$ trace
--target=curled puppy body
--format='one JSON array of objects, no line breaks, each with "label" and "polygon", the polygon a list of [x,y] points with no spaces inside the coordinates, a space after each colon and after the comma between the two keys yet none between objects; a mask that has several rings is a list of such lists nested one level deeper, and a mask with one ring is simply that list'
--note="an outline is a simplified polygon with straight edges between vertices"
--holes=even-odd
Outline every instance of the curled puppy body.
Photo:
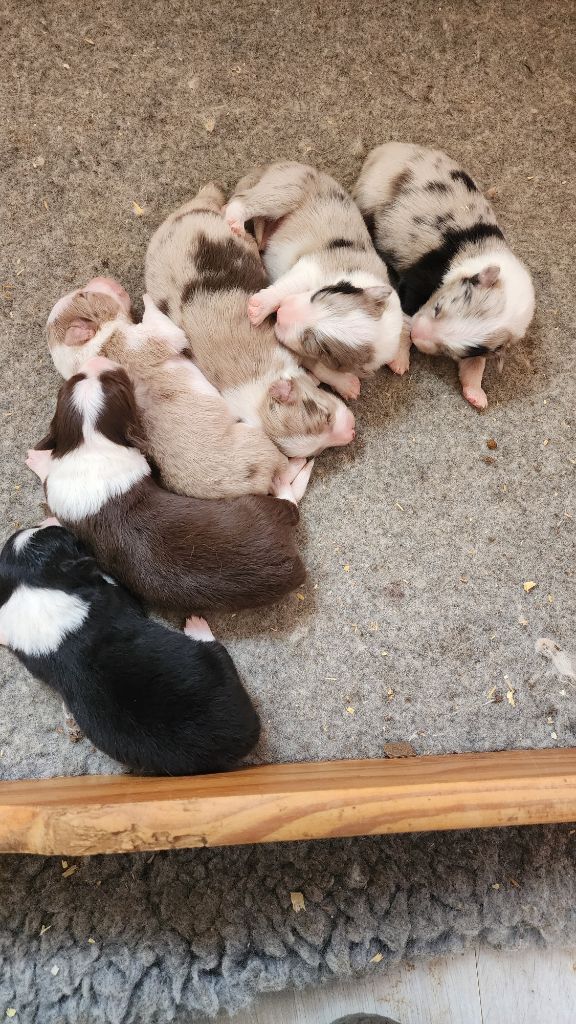
[{"label": "curled puppy body", "polygon": [[161,313],[148,296],[144,297],[145,313],[141,324],[132,324],[129,315],[129,298],[114,280],[100,278],[60,300],[50,315],[47,325],[48,344],[55,364],[66,379],[76,373],[89,356],[99,354],[116,361],[126,368],[134,384],[150,455],[158,468],[163,485],[177,493],[203,498],[234,497],[246,494],[266,494],[270,492],[273,478],[287,470],[286,459],[261,429],[237,421],[218,392],[189,358],[187,339],[182,330]]},{"label": "curled puppy body", "polygon": [[184,775],[228,769],[251,750],[259,738],[260,722],[227,651],[213,637],[204,619],[188,619],[183,634],[148,618],[138,600],[102,572],[84,545],[65,528],[49,525],[19,531],[7,541],[0,555],[0,641],[9,647],[32,674],[56,691],[86,737],[108,756],[143,773]]},{"label": "curled puppy body", "polygon": [[[433,355],[443,352],[458,361],[464,396],[474,407],[485,408],[488,400],[481,386],[486,357],[501,356],[507,347],[523,337],[532,319],[535,305],[534,290],[529,271],[507,246],[490,205],[470,176],[443,152],[409,144],[391,143],[376,147],[367,157],[353,194],[367,222],[379,253],[396,275],[404,313],[411,317],[411,341],[423,352]],[[400,373],[408,368],[410,339],[406,333],[397,368]]]},{"label": "curled puppy body", "polygon": [[184,614],[256,607],[275,601],[301,584],[306,574],[293,537],[299,514],[294,499],[303,492],[311,466],[296,465],[297,478],[277,481],[282,498],[258,496],[211,500],[186,497],[166,491],[152,479],[150,465],[138,446],[141,430],[133,389],[126,371],[103,357],[95,357],[86,363],[81,372],[62,385],[48,434],[28,456],[27,464],[45,484],[46,497],[53,514],[91,548],[99,564],[143,600],[156,608]]},{"label": "curled puppy body", "polygon": [[365,376],[394,359],[398,350],[402,321],[399,299],[389,282],[386,267],[377,254],[358,210],[348,193],[330,176],[309,166],[291,162],[280,162],[254,171],[239,182],[226,209],[226,217],[233,231],[243,235],[245,221],[254,220],[257,235],[261,240],[263,262],[273,283],[252,296],[248,307],[251,320],[256,325],[272,312],[277,311],[276,334],[279,340],[298,354],[331,367]]},{"label": "curled puppy body", "polygon": [[260,427],[286,456],[312,456],[329,447],[349,443],[354,437],[354,417],[336,396],[317,388],[291,352],[277,342],[272,324],[264,323],[258,328],[251,326],[246,311],[248,296],[267,282],[254,239],[234,237],[220,211],[225,196],[213,185],[207,185],[196,198],[171,215],[157,230],[150,242],[146,259],[146,287],[157,306],[184,330],[189,340],[195,362],[210,381],[221,393],[233,415],[251,425]]}]

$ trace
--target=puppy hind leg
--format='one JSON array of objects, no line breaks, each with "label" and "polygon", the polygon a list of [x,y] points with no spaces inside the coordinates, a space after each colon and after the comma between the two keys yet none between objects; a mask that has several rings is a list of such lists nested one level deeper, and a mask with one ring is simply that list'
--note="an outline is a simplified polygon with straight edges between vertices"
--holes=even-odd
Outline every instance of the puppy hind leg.
[{"label": "puppy hind leg", "polygon": [[191,616],[185,621],[184,633],[192,639],[204,642],[210,642],[215,640],[214,636],[207,622],[204,618],[196,616]]},{"label": "puppy hind leg", "polygon": [[287,162],[282,164],[275,164],[265,169],[256,182],[249,187],[243,187],[244,180],[239,183],[225,210],[225,217],[233,233],[244,234],[244,224],[248,220],[259,216],[273,221],[293,211],[301,202],[316,173],[312,168],[296,163]]}]

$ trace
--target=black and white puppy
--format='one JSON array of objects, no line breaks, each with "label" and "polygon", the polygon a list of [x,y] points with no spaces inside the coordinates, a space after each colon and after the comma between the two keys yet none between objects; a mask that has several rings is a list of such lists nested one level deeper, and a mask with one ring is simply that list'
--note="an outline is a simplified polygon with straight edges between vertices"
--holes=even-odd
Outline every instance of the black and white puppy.
[{"label": "black and white puppy", "polygon": [[0,555],[0,642],[11,648],[30,673],[58,692],[83,733],[104,753],[139,772],[174,775],[215,772],[230,768],[256,744],[260,730],[260,721],[227,651],[213,636],[204,619],[189,618],[183,634],[148,618],[138,600],[99,569],[95,559],[74,535],[51,518],[39,527],[19,531],[7,541]]},{"label": "black and white puppy", "polygon": [[353,193],[369,228],[377,250],[398,279],[398,287],[404,313],[411,318],[410,333],[403,332],[400,351],[391,368],[400,374],[408,370],[410,342],[429,355],[445,353],[458,362],[463,394],[469,403],[482,410],[488,402],[481,385],[487,356],[501,360],[506,348],[523,338],[534,315],[535,297],[530,273],[506,243],[491,206],[469,174],[445,153],[415,145],[393,142],[377,147],[368,155]]}]

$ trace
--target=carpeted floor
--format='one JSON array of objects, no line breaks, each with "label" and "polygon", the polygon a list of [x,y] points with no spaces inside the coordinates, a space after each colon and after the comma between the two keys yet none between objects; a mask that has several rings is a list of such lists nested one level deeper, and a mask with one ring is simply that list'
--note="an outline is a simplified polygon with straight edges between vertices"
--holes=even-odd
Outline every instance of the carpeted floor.
[{"label": "carpeted floor", "polygon": [[[211,623],[230,648],[260,706],[265,733],[256,758],[263,761],[378,756],[387,741],[410,740],[419,753],[576,744],[575,687],[533,651],[536,639],[545,635],[575,653],[573,296],[574,292],[574,7],[572,3],[365,3],[244,3],[24,2],[6,1],[0,13],[2,248],[0,252],[2,535],[40,518],[41,489],[22,464],[26,448],[44,433],[59,383],[44,346],[43,323],[56,297],[96,273],[114,274],[138,297],[146,242],[161,218],[211,177],[229,187],[252,163],[286,156],[311,161],[351,185],[369,148],[392,137],[444,147],[490,190],[502,227],[535,274],[539,311],[530,336],[499,375],[488,376],[489,410],[479,416],[459,396],[452,363],[415,358],[411,375],[401,381],[386,371],[365,386],[357,407],[359,439],[354,447],[322,456],[303,506],[302,539],[310,576],[303,590],[275,608]],[[4,932],[16,995],[44,1000],[42,1012],[17,1019],[72,1022],[177,1020],[175,1007],[233,1005],[260,989],[304,982],[349,969],[329,951],[342,934],[359,971],[371,937],[381,932],[396,951],[437,949],[481,933],[509,943],[533,935],[576,937],[566,886],[572,885],[570,845],[563,830],[472,837],[392,840],[161,856],[93,861],[63,883],[57,861],[5,859]],[[85,742],[73,746],[61,731],[59,702],[28,678],[8,652],[0,650],[0,778],[119,770]],[[488,884],[462,897],[454,880],[498,869],[520,847],[527,867],[546,864],[521,893],[505,888],[493,897]],[[330,901],[321,926],[290,918],[291,857],[310,880],[310,901]],[[376,895],[370,870],[364,883],[330,881],[352,858],[367,859],[398,875],[386,900]],[[269,912],[274,944],[247,930],[252,908],[264,905],[279,885],[282,894]],[[416,898],[429,909],[408,914],[395,938],[396,902]],[[59,951],[62,972],[42,985],[49,961],[50,941]],[[104,876],[113,911],[83,879]],[[58,928],[32,940],[47,916],[58,911]],[[98,944],[81,947],[93,923],[98,923]],[[359,891],[372,907],[367,917],[357,909]],[[125,983],[129,1010],[115,1009]],[[509,923],[492,934],[500,909]],[[413,858],[420,866],[414,883],[409,867]]]}]

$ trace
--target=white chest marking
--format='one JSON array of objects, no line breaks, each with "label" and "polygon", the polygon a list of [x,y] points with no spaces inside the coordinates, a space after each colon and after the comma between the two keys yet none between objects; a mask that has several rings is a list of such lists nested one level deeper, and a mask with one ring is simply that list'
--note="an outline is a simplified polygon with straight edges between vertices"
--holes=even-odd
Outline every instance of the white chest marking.
[{"label": "white chest marking", "polygon": [[77,630],[83,623],[89,614],[89,605],[77,596],[54,589],[30,587],[26,585],[20,585],[0,609],[0,632],[4,635],[8,646],[29,656],[42,656],[55,652],[68,634]]},{"label": "white chest marking", "polygon": [[48,504],[57,517],[74,522],[96,513],[107,501],[124,493],[150,473],[150,467],[142,454],[136,448],[123,448],[97,436],[89,447],[84,445],[59,459],[52,461],[46,483],[46,492]]}]

